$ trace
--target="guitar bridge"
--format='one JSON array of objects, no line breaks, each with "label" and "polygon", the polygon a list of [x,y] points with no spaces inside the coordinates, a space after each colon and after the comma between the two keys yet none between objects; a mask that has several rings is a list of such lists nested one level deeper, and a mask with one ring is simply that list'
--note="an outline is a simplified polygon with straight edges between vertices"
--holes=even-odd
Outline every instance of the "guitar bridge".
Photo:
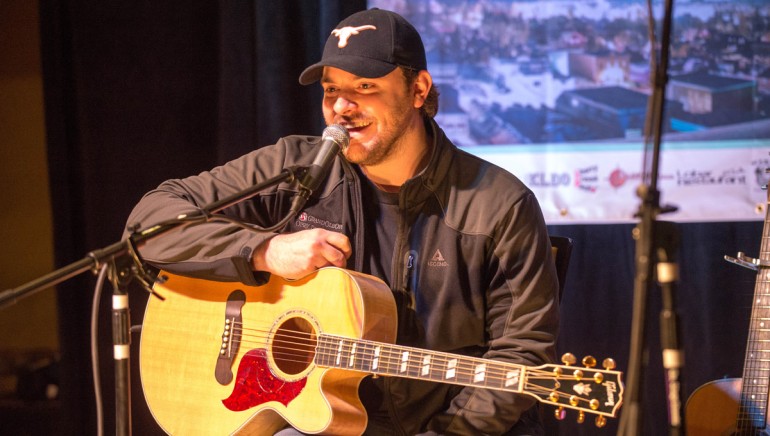
[{"label": "guitar bridge", "polygon": [[215,368],[215,380],[222,385],[228,385],[233,379],[233,375],[232,366],[240,345],[242,334],[242,308],[246,301],[246,294],[241,290],[235,290],[229,296],[226,303],[225,314],[221,345]]}]

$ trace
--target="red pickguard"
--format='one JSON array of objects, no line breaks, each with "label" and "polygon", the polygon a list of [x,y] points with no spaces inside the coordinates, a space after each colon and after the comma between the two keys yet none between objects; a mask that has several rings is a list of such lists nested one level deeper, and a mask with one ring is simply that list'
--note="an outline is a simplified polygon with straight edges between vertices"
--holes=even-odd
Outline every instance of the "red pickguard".
[{"label": "red pickguard", "polygon": [[299,395],[306,385],[306,379],[302,379],[292,382],[286,382],[274,376],[267,363],[266,350],[262,349],[254,349],[245,354],[239,365],[233,391],[230,396],[221,402],[231,411],[242,411],[272,401],[277,401],[286,406]]}]

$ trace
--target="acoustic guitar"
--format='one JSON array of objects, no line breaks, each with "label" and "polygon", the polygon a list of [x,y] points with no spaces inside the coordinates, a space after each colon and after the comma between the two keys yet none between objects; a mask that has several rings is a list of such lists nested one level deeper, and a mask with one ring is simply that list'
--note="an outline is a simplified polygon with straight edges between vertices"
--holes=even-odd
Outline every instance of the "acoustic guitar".
[{"label": "acoustic guitar", "polygon": [[750,258],[739,252],[737,258],[725,256],[727,260],[758,271],[756,281],[742,378],[733,378],[717,380],[706,383],[694,391],[688,400],[685,411],[685,425],[687,434],[691,436],[730,435],[770,435],[768,424],[768,395],[770,391],[770,305],[770,206],[770,196],[768,198],[759,259]]},{"label": "acoustic guitar", "polygon": [[605,369],[593,368],[596,359],[583,359],[585,367],[549,364],[535,367],[395,345],[396,306],[390,289],[376,277],[337,268],[324,268],[300,280],[287,280],[273,276],[267,284],[255,288],[238,283],[193,279],[162,272],[146,309],[140,344],[140,374],[145,399],[157,423],[169,434],[271,434],[288,424],[305,433],[360,434],[366,429],[367,415],[357,395],[358,385],[365,375],[394,376],[521,393],[557,407],[557,415],[574,408],[582,419],[586,413],[596,415],[598,425],[603,425],[608,417],[614,417],[622,402],[623,387],[620,373],[609,364]]}]

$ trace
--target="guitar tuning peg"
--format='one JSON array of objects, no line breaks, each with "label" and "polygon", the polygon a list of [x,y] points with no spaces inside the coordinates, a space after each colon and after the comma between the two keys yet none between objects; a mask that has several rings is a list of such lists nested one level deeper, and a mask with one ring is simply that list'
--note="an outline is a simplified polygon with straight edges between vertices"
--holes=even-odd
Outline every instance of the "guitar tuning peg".
[{"label": "guitar tuning peg", "polygon": [[587,355],[589,356],[585,356],[582,360],[582,364],[586,367],[591,368],[595,367],[597,362],[595,358],[593,356]]},{"label": "guitar tuning peg", "polygon": [[601,428],[602,428],[606,425],[607,421],[607,420],[604,416],[600,415],[595,418],[595,423],[596,427]]},{"label": "guitar tuning peg", "polygon": [[579,402],[580,401],[578,397],[574,395],[572,395],[571,397],[570,395],[569,401],[570,405],[574,406],[578,406]]},{"label": "guitar tuning peg", "polygon": [[580,424],[584,423],[585,419],[585,412],[581,410],[579,412],[577,420],[576,420],[578,424]]},{"label": "guitar tuning peg", "polygon": [[605,358],[602,363],[602,365],[605,369],[610,370],[616,368],[616,364],[613,358]]},{"label": "guitar tuning peg", "polygon": [[562,355],[561,361],[567,366],[575,364],[577,360],[575,356],[571,353],[566,353]]},{"label": "guitar tuning peg", "polygon": [[565,407],[560,406],[554,410],[554,415],[556,420],[563,420],[566,416],[566,412],[564,408]]},{"label": "guitar tuning peg", "polygon": [[596,372],[593,377],[595,383],[600,384],[602,384],[604,380],[604,376],[603,373],[599,372]]}]

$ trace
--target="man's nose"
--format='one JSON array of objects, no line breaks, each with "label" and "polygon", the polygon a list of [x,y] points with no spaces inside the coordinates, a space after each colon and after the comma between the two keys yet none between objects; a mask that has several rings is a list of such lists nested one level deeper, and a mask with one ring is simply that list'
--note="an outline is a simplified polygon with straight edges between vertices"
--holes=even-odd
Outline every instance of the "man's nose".
[{"label": "man's nose", "polygon": [[333,108],[336,114],[344,114],[352,110],[356,107],[356,104],[352,101],[344,97],[338,97],[335,102]]}]

